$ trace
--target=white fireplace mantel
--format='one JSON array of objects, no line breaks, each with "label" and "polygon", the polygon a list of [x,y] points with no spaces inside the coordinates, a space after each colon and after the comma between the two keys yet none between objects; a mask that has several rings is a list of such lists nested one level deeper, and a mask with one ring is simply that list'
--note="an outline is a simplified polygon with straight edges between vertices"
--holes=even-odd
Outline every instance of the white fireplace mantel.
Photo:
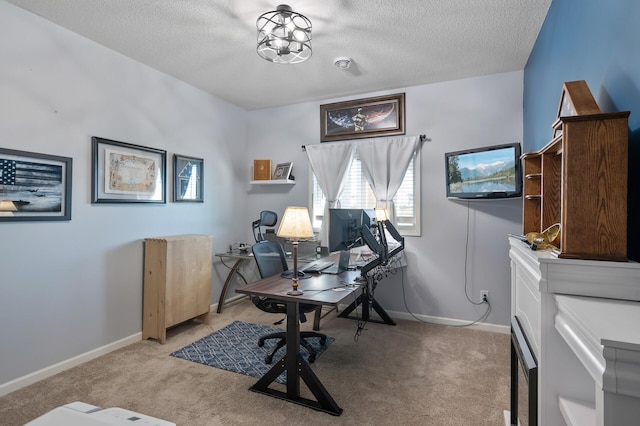
[{"label": "white fireplace mantel", "polygon": [[633,262],[617,262],[559,259],[552,252],[533,251],[516,238],[510,238],[510,255],[512,267],[512,314],[518,317],[538,362],[539,385],[538,406],[538,417],[540,425],[591,425],[602,426],[635,424],[640,415],[640,264]]}]

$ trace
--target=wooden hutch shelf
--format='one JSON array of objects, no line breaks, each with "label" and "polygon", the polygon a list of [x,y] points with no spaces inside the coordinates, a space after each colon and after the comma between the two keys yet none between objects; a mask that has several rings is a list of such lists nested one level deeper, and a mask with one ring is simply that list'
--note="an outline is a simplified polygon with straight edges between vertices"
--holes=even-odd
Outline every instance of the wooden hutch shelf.
[{"label": "wooden hutch shelf", "polygon": [[542,150],[522,155],[524,175],[523,198],[523,233],[539,232],[556,223],[561,223],[560,237],[554,243],[559,246],[558,257],[603,260],[627,261],[627,191],[628,157],[628,112],[601,113],[584,81],[564,83],[557,119],[553,124],[553,138]]}]

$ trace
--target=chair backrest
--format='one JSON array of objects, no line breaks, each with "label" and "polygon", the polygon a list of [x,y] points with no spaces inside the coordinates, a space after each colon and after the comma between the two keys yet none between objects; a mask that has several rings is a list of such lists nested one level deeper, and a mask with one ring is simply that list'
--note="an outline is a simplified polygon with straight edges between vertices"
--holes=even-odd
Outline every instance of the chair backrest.
[{"label": "chair backrest", "polygon": [[260,214],[260,218],[252,223],[252,229],[256,243],[265,240],[262,230],[263,226],[269,227],[273,227],[277,222],[277,215],[274,211],[263,210]]},{"label": "chair backrest", "polygon": [[[288,267],[285,250],[279,242],[266,240],[257,243],[252,246],[252,251],[262,279],[287,271]],[[266,312],[273,313],[286,313],[286,302],[280,300],[264,297],[252,296],[251,300],[258,308]],[[300,316],[300,322],[306,322],[306,318],[305,313],[316,310],[319,306],[308,304],[299,304]]]},{"label": "chair backrest", "polygon": [[288,266],[284,249],[280,243],[275,241],[262,241],[252,246],[252,251],[261,276],[262,278],[266,278],[288,270]]}]

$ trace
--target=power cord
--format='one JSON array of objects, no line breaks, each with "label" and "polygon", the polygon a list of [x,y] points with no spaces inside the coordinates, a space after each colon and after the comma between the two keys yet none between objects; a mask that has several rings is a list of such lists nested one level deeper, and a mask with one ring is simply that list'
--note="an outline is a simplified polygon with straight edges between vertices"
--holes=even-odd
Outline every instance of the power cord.
[{"label": "power cord", "polygon": [[[485,304],[487,305],[485,312],[480,317],[473,321],[465,324],[449,325],[447,326],[458,327],[468,327],[485,320],[491,312],[492,308],[490,303],[486,295],[483,294],[482,301],[476,302],[471,299],[468,294],[468,283],[467,268],[468,260],[469,238],[470,216],[470,205],[467,200],[467,215],[466,232],[465,249],[464,272],[464,288],[465,296],[470,303],[477,306]],[[405,308],[410,315],[415,319],[420,322],[435,325],[445,325],[443,324],[424,320],[415,316],[408,307],[406,296],[404,278],[404,271],[401,271],[401,284],[403,295],[403,300]]]},{"label": "power cord", "polygon": [[[468,200],[466,204],[467,206],[467,216],[466,231],[465,250],[464,273],[464,286],[465,296],[470,303],[474,305],[481,305],[485,303],[484,296],[482,302],[475,302],[469,297],[468,292],[468,280],[467,269],[468,261],[469,239],[470,215],[470,205]],[[488,299],[486,301],[488,304]]]}]

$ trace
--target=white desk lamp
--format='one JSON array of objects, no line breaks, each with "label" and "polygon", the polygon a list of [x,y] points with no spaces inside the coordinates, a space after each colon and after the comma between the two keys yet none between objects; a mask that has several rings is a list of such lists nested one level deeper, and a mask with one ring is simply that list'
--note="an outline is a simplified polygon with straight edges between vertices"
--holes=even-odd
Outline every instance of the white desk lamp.
[{"label": "white desk lamp", "polygon": [[289,295],[298,296],[304,293],[298,289],[298,278],[297,257],[298,239],[303,238],[312,238],[314,235],[307,207],[287,207],[280,223],[279,229],[276,234],[280,237],[293,239],[293,277],[292,285],[293,289],[286,293]]}]

